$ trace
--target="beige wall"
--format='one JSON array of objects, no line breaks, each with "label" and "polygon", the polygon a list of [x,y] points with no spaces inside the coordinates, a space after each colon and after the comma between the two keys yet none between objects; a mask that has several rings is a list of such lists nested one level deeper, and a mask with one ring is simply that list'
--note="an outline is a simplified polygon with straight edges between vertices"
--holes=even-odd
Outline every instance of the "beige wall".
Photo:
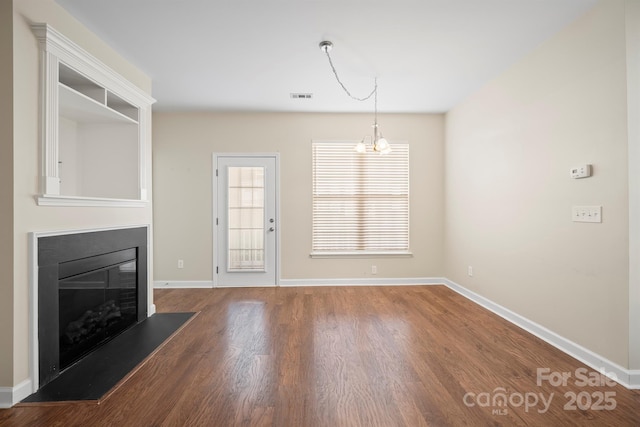
[{"label": "beige wall", "polygon": [[[11,343],[13,339],[13,191],[13,46],[12,26],[13,14],[13,0],[0,0],[0,343]],[[0,386],[11,384],[13,380],[12,371],[13,367],[12,346],[8,345],[0,345]]]},{"label": "beige wall", "polygon": [[[13,360],[0,360],[0,386],[16,385],[28,377],[28,253],[27,237],[29,232],[101,227],[151,223],[152,217],[151,203],[147,208],[84,208],[38,207],[34,199],[39,189],[39,175],[38,100],[38,47],[29,25],[33,22],[46,22],[144,90],[150,93],[151,81],[112,50],[51,0],[21,0],[15,2],[13,15],[14,103],[14,192],[13,279],[13,342],[2,341],[0,347],[13,349]],[[149,183],[151,176],[151,147],[149,143],[148,151]]]},{"label": "beige wall", "polygon": [[[410,141],[411,229],[412,258],[345,259],[311,259],[311,139],[347,139],[358,140],[371,129],[372,114],[287,114],[155,113],[154,118],[154,188],[155,276],[157,281],[212,281],[212,152],[279,152],[281,180],[281,279],[343,278],[362,278],[371,276],[371,265],[376,264],[379,278],[440,277],[443,272],[442,242],[443,200],[443,161],[444,123],[442,115],[384,115],[378,120],[387,138]],[[177,259],[184,259],[184,269],[177,269]]]},{"label": "beige wall", "polygon": [[[446,277],[480,294],[623,366],[628,367],[628,288],[629,270],[626,64],[625,31],[625,5],[623,0],[607,0],[599,3],[596,7],[447,114],[445,232]],[[572,205],[602,205],[604,222],[600,224],[575,223],[570,220]],[[569,178],[569,168],[585,163],[594,164],[594,177],[575,181]],[[468,265],[473,266],[474,277],[467,276]]]}]

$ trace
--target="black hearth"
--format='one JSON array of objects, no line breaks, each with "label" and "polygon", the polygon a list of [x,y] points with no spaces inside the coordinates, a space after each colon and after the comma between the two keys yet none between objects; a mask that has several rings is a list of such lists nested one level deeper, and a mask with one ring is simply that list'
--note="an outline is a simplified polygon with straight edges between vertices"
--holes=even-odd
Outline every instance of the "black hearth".
[{"label": "black hearth", "polygon": [[38,309],[39,383],[41,387],[57,377],[64,370],[116,336],[147,317],[147,229],[143,227],[44,237],[38,239]]}]

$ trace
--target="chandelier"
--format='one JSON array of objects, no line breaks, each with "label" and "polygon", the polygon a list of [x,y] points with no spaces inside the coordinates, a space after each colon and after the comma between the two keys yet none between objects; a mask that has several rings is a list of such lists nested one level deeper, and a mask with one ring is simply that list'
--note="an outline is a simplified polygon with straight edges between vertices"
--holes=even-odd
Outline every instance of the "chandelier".
[{"label": "chandelier", "polygon": [[378,91],[377,78],[374,79],[374,89],[366,96],[361,98],[352,95],[340,79],[329,53],[333,47],[333,43],[329,41],[322,41],[319,45],[320,48],[326,55],[334,75],[337,81],[346,94],[353,99],[362,102],[368,100],[373,96],[374,100],[374,115],[373,136],[366,135],[354,148],[355,151],[359,153],[365,153],[370,145],[373,151],[382,154],[387,154],[392,151],[389,142],[384,138],[377,122],[377,99]]}]

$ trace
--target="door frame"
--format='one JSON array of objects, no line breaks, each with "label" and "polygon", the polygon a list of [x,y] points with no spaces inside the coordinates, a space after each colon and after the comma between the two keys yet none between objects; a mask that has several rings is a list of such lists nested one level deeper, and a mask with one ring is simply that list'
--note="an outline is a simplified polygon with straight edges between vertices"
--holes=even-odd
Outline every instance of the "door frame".
[{"label": "door frame", "polygon": [[216,288],[220,287],[217,273],[220,262],[220,255],[218,251],[219,240],[217,230],[217,219],[219,218],[218,199],[218,185],[217,166],[219,157],[233,157],[242,158],[265,157],[275,158],[275,208],[276,212],[275,219],[276,247],[275,278],[275,288],[280,286],[281,257],[280,208],[280,157],[278,152],[244,152],[240,153],[236,152],[214,152],[212,155],[212,218],[212,267],[213,287]]}]

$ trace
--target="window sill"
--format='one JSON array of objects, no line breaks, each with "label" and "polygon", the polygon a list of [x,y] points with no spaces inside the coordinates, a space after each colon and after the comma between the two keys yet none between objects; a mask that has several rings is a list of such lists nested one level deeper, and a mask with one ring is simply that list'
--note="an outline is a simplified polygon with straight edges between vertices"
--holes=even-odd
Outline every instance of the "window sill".
[{"label": "window sill", "polygon": [[143,200],[129,199],[117,199],[101,198],[85,197],[71,196],[49,195],[44,195],[36,197],[37,204],[40,206],[68,206],[91,207],[143,207],[147,205],[147,201]]},{"label": "window sill", "polygon": [[404,252],[395,252],[391,251],[385,252],[382,251],[378,252],[362,252],[346,251],[344,252],[311,252],[310,255],[311,258],[406,258],[413,257],[413,253],[408,251]]}]

